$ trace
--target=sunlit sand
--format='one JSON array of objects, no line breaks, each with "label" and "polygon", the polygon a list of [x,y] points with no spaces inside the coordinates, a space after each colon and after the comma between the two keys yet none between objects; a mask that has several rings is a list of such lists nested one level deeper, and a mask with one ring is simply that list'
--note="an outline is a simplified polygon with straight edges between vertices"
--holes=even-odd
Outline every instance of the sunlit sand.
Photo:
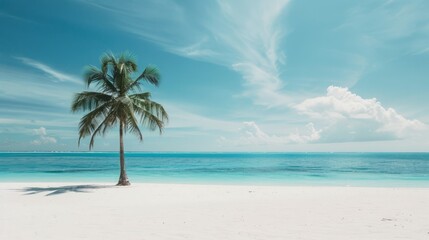
[{"label": "sunlit sand", "polygon": [[429,239],[429,188],[384,188],[328,187],[258,186],[151,184],[134,184],[128,187],[119,187],[105,184],[52,183],[0,183],[1,212],[0,219],[0,239],[156,239],[342,239]]}]

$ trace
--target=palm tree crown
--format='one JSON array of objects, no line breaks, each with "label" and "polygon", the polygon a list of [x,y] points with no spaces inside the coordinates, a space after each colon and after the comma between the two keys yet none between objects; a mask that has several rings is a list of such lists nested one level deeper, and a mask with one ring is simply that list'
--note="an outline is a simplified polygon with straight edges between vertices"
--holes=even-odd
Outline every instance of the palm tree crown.
[{"label": "palm tree crown", "polygon": [[168,116],[163,106],[155,102],[150,99],[151,95],[149,92],[142,92],[142,83],[146,82],[156,86],[159,86],[160,76],[158,70],[154,67],[146,67],[143,72],[134,79],[132,77],[137,71],[137,65],[134,59],[128,54],[121,54],[117,59],[112,53],[107,53],[101,59],[101,69],[90,65],[85,74],[86,86],[95,85],[98,91],[84,91],[75,95],[71,108],[72,112],[85,111],[90,111],[81,118],[79,125],[79,145],[82,138],[92,136],[88,147],[93,149],[95,136],[99,135],[103,135],[110,129],[114,127],[118,124],[120,129],[121,153],[121,167],[122,169],[123,147],[123,141],[122,137],[123,133],[129,132],[135,134],[142,142],[143,136],[139,127],[139,121],[142,125],[154,130],[158,129],[162,133],[166,121],[168,121]]}]

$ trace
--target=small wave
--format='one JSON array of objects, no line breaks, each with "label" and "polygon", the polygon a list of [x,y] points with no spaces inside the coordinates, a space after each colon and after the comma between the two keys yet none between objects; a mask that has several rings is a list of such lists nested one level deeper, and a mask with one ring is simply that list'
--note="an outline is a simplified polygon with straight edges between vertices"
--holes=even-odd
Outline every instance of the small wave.
[{"label": "small wave", "polygon": [[88,172],[101,172],[106,171],[113,170],[115,169],[108,169],[104,168],[102,169],[96,168],[98,169],[62,169],[48,170],[42,171],[40,172],[47,173],[71,173]]}]

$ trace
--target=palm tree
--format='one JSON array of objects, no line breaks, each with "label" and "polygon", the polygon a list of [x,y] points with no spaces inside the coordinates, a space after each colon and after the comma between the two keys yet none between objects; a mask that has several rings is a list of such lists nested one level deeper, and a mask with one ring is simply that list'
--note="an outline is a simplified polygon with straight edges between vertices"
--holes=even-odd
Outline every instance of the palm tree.
[{"label": "palm tree", "polygon": [[130,185],[125,169],[124,146],[123,135],[127,132],[135,134],[142,142],[143,136],[139,127],[139,116],[141,125],[145,126],[152,130],[158,129],[161,135],[166,121],[168,121],[168,116],[162,105],[150,100],[151,96],[149,92],[142,92],[142,83],[146,82],[153,85],[158,86],[160,81],[160,75],[158,71],[155,67],[146,67],[143,72],[134,79],[132,77],[137,71],[137,64],[130,54],[121,54],[118,58],[110,53],[106,53],[101,59],[101,70],[94,66],[89,66],[85,74],[85,81],[88,88],[92,83],[96,86],[98,91],[84,91],[75,95],[71,108],[73,112],[84,111],[90,111],[81,118],[79,125],[79,145],[82,138],[91,136],[89,147],[90,151],[93,148],[95,135],[103,135],[110,129],[119,124],[120,152],[120,176],[117,185],[123,186]]}]

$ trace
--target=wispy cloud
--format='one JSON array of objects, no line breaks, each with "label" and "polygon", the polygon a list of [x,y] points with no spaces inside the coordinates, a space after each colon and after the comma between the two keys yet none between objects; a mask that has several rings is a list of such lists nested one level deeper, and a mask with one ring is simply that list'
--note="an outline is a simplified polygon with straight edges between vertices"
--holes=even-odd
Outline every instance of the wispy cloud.
[{"label": "wispy cloud", "polygon": [[82,80],[78,77],[73,75],[64,73],[49,66],[45,64],[29,58],[21,57],[14,57],[19,60],[23,63],[27,65],[37,69],[45,73],[49,76],[56,80],[63,82],[69,82],[77,84],[83,84]]},{"label": "wispy cloud", "polygon": [[283,53],[280,49],[280,41],[284,34],[284,26],[280,25],[279,19],[289,1],[274,1],[269,4],[262,2],[254,2],[248,5],[244,2],[218,1],[220,13],[217,13],[223,17],[213,16],[205,25],[213,39],[215,39],[218,46],[214,48],[217,52],[223,52],[219,64],[223,61],[233,69],[241,74],[245,81],[245,91],[243,95],[252,98],[255,104],[271,107],[285,104],[289,102],[288,97],[282,93],[284,84],[280,77],[279,65],[284,62],[284,57]]},{"label": "wispy cloud", "polygon": [[180,106],[167,102],[163,104],[167,110],[170,116],[170,121],[166,128],[170,128],[191,128],[198,129],[199,132],[209,130],[213,131],[234,132],[237,130],[241,123],[219,119],[212,118],[197,114],[189,110],[188,111],[184,105]]},{"label": "wispy cloud", "polygon": [[67,84],[60,82],[54,85],[51,81],[47,81],[44,72],[37,72],[31,71],[27,68],[19,67],[13,67],[4,65],[0,65],[0,83],[2,87],[0,90],[0,100],[1,98],[0,106],[5,106],[2,110],[12,110],[4,105],[6,104],[10,106],[18,105],[20,110],[32,110],[32,108],[39,110],[45,110],[63,108],[69,108],[72,97],[74,93],[82,88],[76,84]]},{"label": "wispy cloud", "polygon": [[416,55],[427,54],[429,53],[429,47],[428,47],[415,51],[412,52],[412,55]]},{"label": "wispy cloud", "polygon": [[24,18],[14,15],[4,12],[0,11],[0,18],[4,18],[9,19],[16,21],[18,21],[26,23],[36,23],[28,19]]},{"label": "wispy cloud", "polygon": [[[133,33],[162,46],[168,51],[183,56],[207,61],[226,66],[241,74],[244,80],[244,91],[239,95],[251,98],[255,104],[270,107],[287,105],[290,101],[289,97],[282,92],[284,84],[280,77],[281,72],[279,68],[284,62],[284,55],[280,48],[281,39],[284,35],[285,26],[279,21],[289,1],[285,0],[273,0],[268,4],[262,1],[227,1],[221,0],[214,2],[206,2],[202,5],[197,3],[199,11],[179,5],[175,2],[165,0],[160,2],[148,1],[149,7],[145,4],[133,1],[124,3],[119,3],[115,1],[91,1],[90,3],[102,10],[112,13],[118,19],[118,27],[125,31]],[[160,23],[168,23],[166,28],[150,27]],[[161,14],[157,15],[141,13],[148,9]],[[132,11],[123,11],[130,8]],[[145,24],[141,24],[144,20]]]},{"label": "wispy cloud", "polygon": [[[40,125],[48,129],[57,136],[64,138],[65,134],[57,135],[58,129],[65,129],[69,135],[76,135],[75,128],[76,127],[80,116],[70,114],[70,104],[73,94],[81,89],[81,86],[74,84],[66,84],[63,82],[54,83],[46,80],[44,72],[32,71],[27,67],[13,67],[6,65],[0,65],[0,83],[1,87],[0,92],[0,130],[5,131],[9,129],[13,129],[13,131],[3,134],[2,132],[0,139],[5,139],[9,137],[15,141],[21,142],[23,150],[33,149],[37,145],[42,146],[44,142],[53,142],[52,136],[45,135],[34,139],[30,136],[27,136],[29,132],[35,133],[28,129],[39,129]],[[24,142],[16,135],[26,130],[25,138],[28,139]]]},{"label": "wispy cloud", "polygon": [[[429,9],[424,0],[408,1],[392,1],[388,0],[383,2],[364,1],[354,7],[348,12],[346,21],[336,28],[337,31],[348,32],[352,36],[366,47],[388,48],[392,46],[396,48],[400,47],[411,53],[421,52],[428,47],[429,31],[429,16],[427,13]],[[407,41],[397,42],[399,41],[392,42],[399,39],[407,39]]]}]

